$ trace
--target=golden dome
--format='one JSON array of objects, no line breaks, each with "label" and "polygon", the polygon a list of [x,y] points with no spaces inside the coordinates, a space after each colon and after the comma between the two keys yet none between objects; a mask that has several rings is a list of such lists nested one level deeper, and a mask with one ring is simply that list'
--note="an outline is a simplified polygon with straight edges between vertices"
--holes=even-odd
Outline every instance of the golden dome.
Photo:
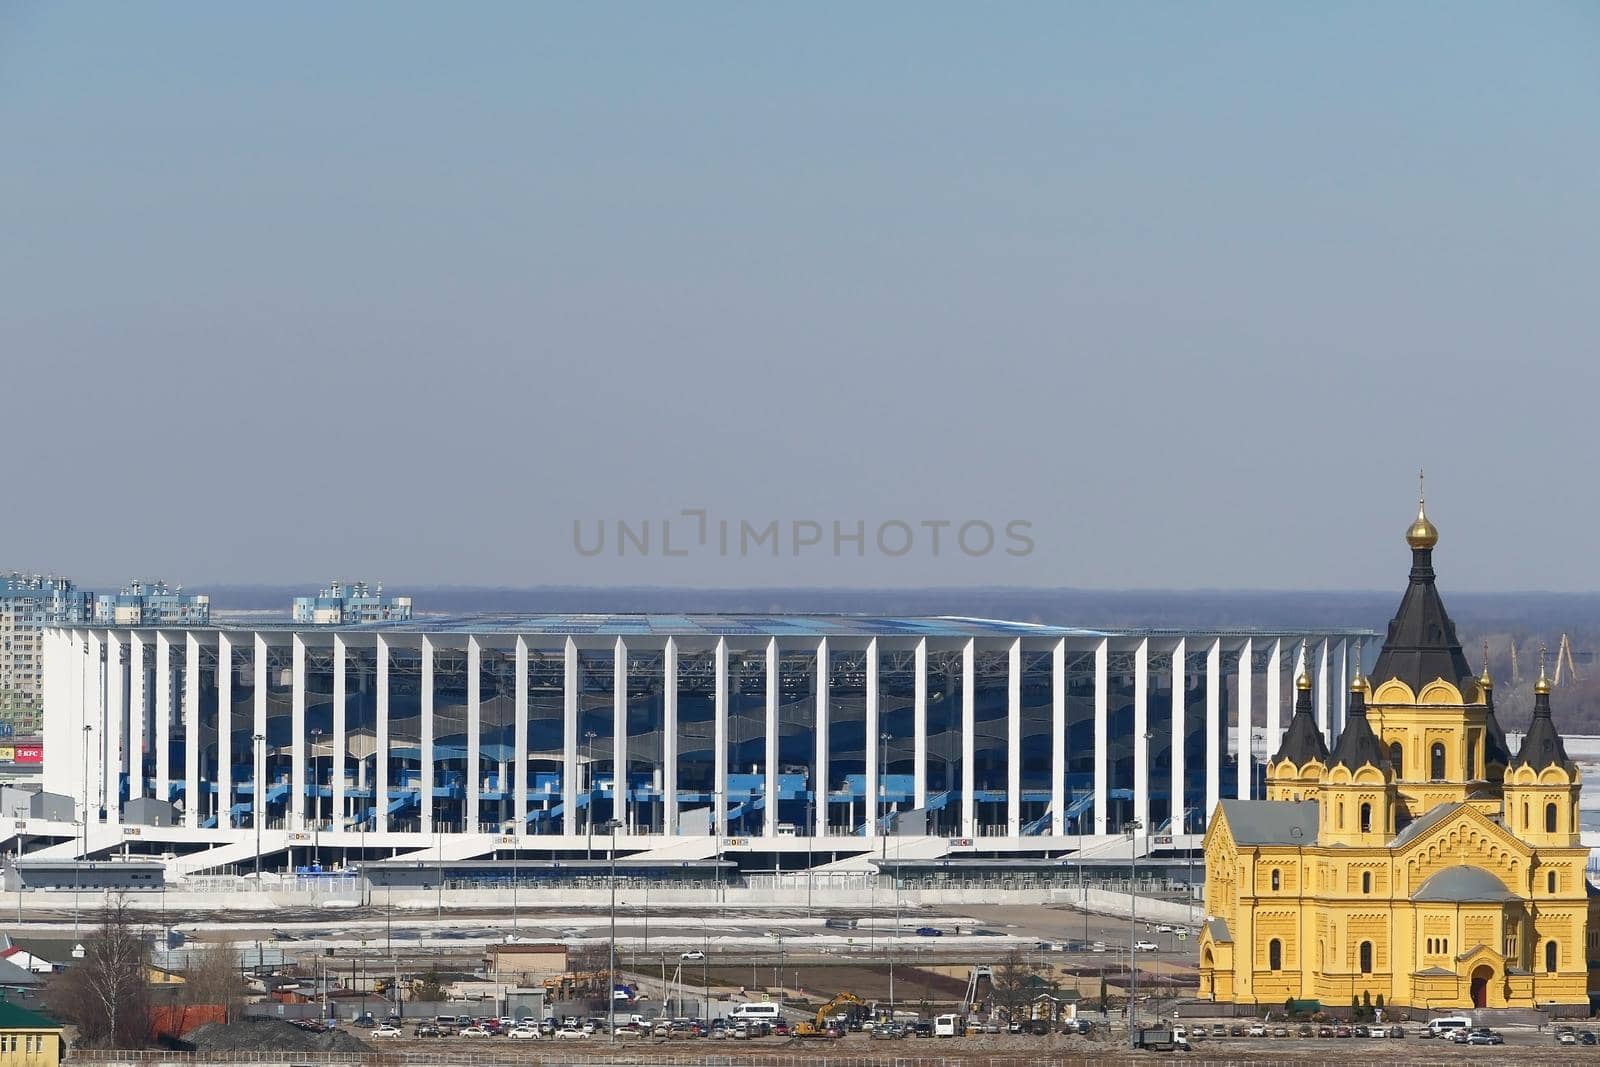
[{"label": "golden dome", "polygon": [[1357,692],[1366,693],[1369,688],[1368,682],[1361,672],[1358,668],[1351,682],[1350,689],[1352,693]]},{"label": "golden dome", "polygon": [[1483,668],[1478,681],[1480,688],[1486,691],[1493,691],[1494,685],[1489,669],[1489,651],[1488,644],[1486,640],[1483,645]]},{"label": "golden dome", "polygon": [[1426,516],[1423,503],[1419,500],[1419,508],[1416,520],[1411,524],[1406,533],[1406,541],[1413,550],[1432,549],[1438,542],[1438,530]]},{"label": "golden dome", "polygon": [[1541,660],[1540,673],[1534,687],[1535,694],[1542,695],[1547,695],[1551,693],[1551,685],[1546,674],[1544,662],[1544,653],[1541,649]]},{"label": "golden dome", "polygon": [[1417,518],[1407,530],[1406,539],[1412,550],[1432,549],[1438,542],[1438,531],[1425,514],[1424,474],[1419,469],[1419,498]]},{"label": "golden dome", "polygon": [[1312,682],[1307,671],[1303,670],[1298,675],[1296,681],[1296,688],[1300,691],[1310,691],[1312,688]]}]

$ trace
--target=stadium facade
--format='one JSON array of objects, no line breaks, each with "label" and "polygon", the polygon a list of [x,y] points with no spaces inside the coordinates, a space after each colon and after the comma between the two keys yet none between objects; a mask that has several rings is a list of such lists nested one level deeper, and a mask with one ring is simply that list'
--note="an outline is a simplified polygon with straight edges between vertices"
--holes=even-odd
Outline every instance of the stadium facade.
[{"label": "stadium facade", "polygon": [[876,851],[891,837],[898,855],[1054,855],[1139,836],[1198,835],[1220,797],[1264,797],[1264,765],[1289,718],[1296,664],[1308,662],[1318,723],[1332,744],[1345,718],[1349,678],[1367,630],[1193,632],[1079,629],[980,619],[765,615],[554,615],[438,618],[350,627],[132,628],[74,625],[51,627],[45,641],[46,788],[74,798],[88,825],[55,835],[52,855],[176,852],[181,870],[222,870],[314,840],[321,856],[437,855],[442,862],[513,853],[578,858],[612,830],[629,855],[687,859],[745,854],[753,864],[798,855],[816,861]]}]

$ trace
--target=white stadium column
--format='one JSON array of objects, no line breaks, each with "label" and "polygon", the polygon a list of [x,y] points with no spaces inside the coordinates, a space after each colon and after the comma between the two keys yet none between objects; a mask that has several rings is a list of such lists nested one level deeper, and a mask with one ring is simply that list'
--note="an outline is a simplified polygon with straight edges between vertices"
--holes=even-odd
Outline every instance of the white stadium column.
[{"label": "white stadium column", "polygon": [[467,652],[467,714],[466,795],[465,832],[479,833],[482,776],[481,765],[481,648],[475,635],[469,636]]},{"label": "white stadium column", "polygon": [[679,743],[678,738],[678,651],[675,639],[668,637],[663,652],[663,712],[662,763],[662,834],[676,835],[678,820],[678,777],[677,768]]},{"label": "white stadium column", "polygon": [[100,814],[104,775],[104,721],[106,717],[106,696],[102,658],[102,642],[98,632],[89,631],[87,643],[87,655],[84,662],[84,692],[86,699],[85,718],[92,729],[85,731],[84,741],[88,748],[88,781],[85,793],[89,820],[97,820]]},{"label": "white stadium column", "polygon": [[[564,648],[562,805],[564,813],[564,834],[570,837],[578,834],[582,825],[577,808],[579,768],[578,757],[578,697],[579,679],[577,646],[572,638],[567,637]],[[586,766],[582,773],[589,773]]]},{"label": "white stadium column", "polygon": [[[819,836],[826,836],[828,828],[827,784],[829,769],[830,727],[829,692],[829,647],[826,637],[819,639],[817,654],[815,772],[809,785],[813,793],[812,824],[805,832]],[[868,674],[868,721],[876,719],[876,700],[874,695],[876,671],[869,663]],[[870,779],[874,765],[873,745],[868,745],[868,774]],[[872,728],[869,724],[868,735],[873,737]]]},{"label": "white stadium column", "polygon": [[1336,703],[1336,726],[1338,733],[1342,734],[1347,721],[1347,712],[1351,673],[1349,666],[1348,639],[1341,639],[1338,643],[1338,670],[1332,692],[1332,696]]},{"label": "white stadium column", "polygon": [[375,831],[386,832],[388,828],[388,780],[390,747],[389,728],[389,642],[381,635],[376,638],[376,675],[375,679],[376,715],[376,743],[373,780],[375,819]]},{"label": "white stadium column", "polygon": [[[267,720],[267,648],[265,636],[257,631],[253,636],[253,736],[265,737]],[[254,769],[252,806],[254,825],[260,827],[264,825],[267,814],[267,793],[271,784],[267,781],[266,754],[266,742],[252,740],[252,761]]]},{"label": "white stadium column", "polygon": [[714,734],[713,835],[717,837],[725,836],[727,827],[728,775],[727,740],[728,736],[728,651],[726,639],[718,637],[714,657],[715,672],[714,689]]},{"label": "white stadium column", "polygon": [[1187,803],[1185,785],[1186,730],[1185,713],[1186,709],[1187,655],[1185,638],[1178,638],[1172,652],[1171,679],[1171,732],[1170,765],[1171,775],[1169,809],[1175,833],[1188,832]]},{"label": "white stadium column", "polygon": [[776,837],[779,775],[778,761],[779,743],[780,656],[776,638],[769,638],[765,652],[766,672],[766,730],[764,760],[765,812],[763,836],[770,838]]},{"label": "white stadium column", "polygon": [[155,718],[155,797],[165,803],[171,800],[169,759],[170,753],[170,729],[173,712],[172,669],[169,637],[165,631],[157,631],[156,638]]},{"label": "white stadium column", "polygon": [[622,833],[632,833],[628,800],[628,768],[629,764],[627,723],[628,699],[627,685],[628,675],[628,648],[623,638],[618,637],[614,643],[612,692],[613,716],[612,818],[621,824],[619,828]]},{"label": "white stadium column", "polygon": [[420,653],[421,662],[418,787],[419,817],[420,828],[423,833],[431,833],[435,830],[434,789],[436,763],[434,742],[435,726],[435,695],[436,647],[430,638],[425,635],[421,638]]},{"label": "white stadium column", "polygon": [[880,831],[877,820],[883,809],[882,801],[885,791],[882,785],[883,768],[878,763],[883,744],[881,740],[880,706],[877,693],[876,638],[869,641],[867,657],[865,704],[863,810],[863,824],[868,828],[867,836],[873,836]]},{"label": "white stadium column", "polygon": [[335,633],[333,643],[332,713],[332,746],[330,762],[330,781],[331,797],[330,810],[331,830],[345,830],[347,824],[346,809],[345,772],[347,741],[347,710],[346,667],[347,651],[344,636]]},{"label": "white stadium column", "polygon": [[[83,633],[78,630],[66,631],[65,645],[60,666],[66,677],[66,744],[59,749],[68,758],[62,762],[67,764],[66,772],[57,779],[66,784],[73,799],[74,809],[80,818],[84,815],[82,797],[87,782],[85,769],[86,749],[83,685]],[[48,760],[49,745],[46,750]]]},{"label": "white stadium column", "polygon": [[306,752],[305,696],[306,655],[303,636],[298,632],[293,635],[291,650],[292,663],[291,676],[291,773],[285,827],[292,830],[305,830]]},{"label": "white stadium column", "polygon": [[198,636],[190,630],[186,635],[185,676],[183,714],[183,724],[185,751],[184,825],[188,828],[198,828],[204,804],[200,790],[200,751],[204,740],[200,723],[200,649]]},{"label": "white stadium column", "polygon": [[927,783],[926,778],[927,756],[927,651],[926,638],[918,639],[914,656],[914,705],[913,709],[914,755],[913,781],[914,791],[913,805],[920,810],[927,806]]},{"label": "white stadium column", "polygon": [[1140,828],[1139,833],[1146,836],[1150,834],[1149,789],[1149,761],[1150,743],[1146,736],[1149,732],[1148,703],[1148,676],[1149,644],[1148,637],[1140,640],[1135,650],[1134,671],[1134,712],[1133,737],[1134,753],[1133,816]]},{"label": "white stadium column", "polygon": [[1021,835],[1021,733],[1022,729],[1021,716],[1022,647],[1020,638],[1014,638],[1008,651],[1007,774],[1007,837],[1018,839]]},{"label": "white stadium column", "polygon": [[121,727],[124,718],[123,643],[116,631],[108,631],[105,653],[106,695],[106,712],[102,719],[105,735],[103,749],[107,761],[103,779],[104,789],[102,803],[107,821],[113,823],[120,821],[120,782],[123,765]]},{"label": "white stadium column", "polygon": [[529,698],[528,679],[529,653],[526,639],[519,635],[515,645],[515,705],[513,780],[513,808],[516,834],[521,835],[526,831],[528,811],[528,720]]},{"label": "white stadium column", "polygon": [[963,645],[962,730],[961,742],[962,762],[961,789],[961,834],[965,837],[975,836],[977,831],[975,803],[975,723],[976,661],[975,638],[968,638]]},{"label": "white stadium column", "polygon": [[1094,834],[1104,834],[1108,832],[1109,819],[1108,796],[1108,777],[1109,719],[1108,696],[1109,645],[1107,639],[1101,639],[1096,645],[1094,658],[1095,668],[1095,684],[1093,782],[1093,816]]},{"label": "white stadium column", "polygon": [[233,733],[232,708],[232,645],[226,633],[217,631],[217,696],[218,716],[217,739],[216,826],[220,829],[234,828],[235,822],[233,817],[232,742]]},{"label": "white stadium column", "polygon": [[1065,638],[1056,640],[1052,650],[1052,739],[1051,770],[1051,833],[1058,837],[1066,835],[1064,777],[1066,773],[1066,699]]},{"label": "white stadium column", "polygon": [[1272,642],[1267,664],[1266,681],[1266,723],[1265,746],[1266,757],[1269,761],[1279,748],[1282,730],[1281,713],[1281,666],[1283,643],[1280,637]]},{"label": "white stadium column", "polygon": [[1221,711],[1221,638],[1213,638],[1206,654],[1205,698],[1206,702],[1206,787],[1205,813],[1208,820],[1217,807],[1220,797],[1222,731],[1223,725]]},{"label": "white stadium column", "polygon": [[1235,744],[1237,752],[1236,759],[1237,797],[1243,799],[1251,799],[1253,780],[1253,756],[1251,740],[1253,720],[1253,664],[1254,650],[1253,639],[1246,638],[1240,651],[1236,681],[1238,692],[1238,712]]},{"label": "white stadium column", "polygon": [[129,785],[128,792],[130,800],[145,796],[144,768],[143,759],[147,744],[146,724],[149,720],[146,710],[149,700],[149,681],[145,667],[145,645],[143,637],[136,632],[129,632],[129,703],[127,724]]},{"label": "white stadium column", "polygon": [[1325,637],[1320,643],[1318,651],[1315,702],[1317,722],[1330,748],[1336,739],[1333,733],[1329,715],[1328,682],[1330,651],[1330,642]]}]

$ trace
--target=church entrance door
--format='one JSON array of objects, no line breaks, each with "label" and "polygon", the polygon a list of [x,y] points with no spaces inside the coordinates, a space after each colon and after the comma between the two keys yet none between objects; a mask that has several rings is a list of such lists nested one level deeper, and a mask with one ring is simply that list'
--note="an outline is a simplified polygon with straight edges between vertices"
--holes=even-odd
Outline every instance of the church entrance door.
[{"label": "church entrance door", "polygon": [[1485,965],[1475,969],[1471,977],[1471,997],[1474,1008],[1481,1009],[1487,1007],[1487,988],[1493,974],[1492,968]]}]

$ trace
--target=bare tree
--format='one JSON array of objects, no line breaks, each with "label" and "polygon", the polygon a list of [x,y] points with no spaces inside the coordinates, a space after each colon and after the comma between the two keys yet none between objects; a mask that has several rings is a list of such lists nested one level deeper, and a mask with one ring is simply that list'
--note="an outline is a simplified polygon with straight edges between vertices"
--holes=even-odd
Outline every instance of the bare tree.
[{"label": "bare tree", "polygon": [[224,934],[198,951],[191,950],[180,1000],[187,1006],[222,1006],[225,1022],[232,1022],[242,1016],[242,1007],[246,990],[240,972],[238,947]]},{"label": "bare tree", "polygon": [[80,1043],[90,1047],[141,1049],[148,1043],[150,1016],[148,981],[149,945],[144,931],[134,925],[133,916],[125,898],[119,895],[106,901],[96,933],[86,941],[84,958],[74,967],[51,983],[46,995],[51,1009],[78,1026]]},{"label": "bare tree", "polygon": [[1016,947],[994,971],[992,977],[994,995],[997,1005],[1003,1008],[1010,1019],[1026,1019],[1034,990],[1036,974],[1023,950]]}]

